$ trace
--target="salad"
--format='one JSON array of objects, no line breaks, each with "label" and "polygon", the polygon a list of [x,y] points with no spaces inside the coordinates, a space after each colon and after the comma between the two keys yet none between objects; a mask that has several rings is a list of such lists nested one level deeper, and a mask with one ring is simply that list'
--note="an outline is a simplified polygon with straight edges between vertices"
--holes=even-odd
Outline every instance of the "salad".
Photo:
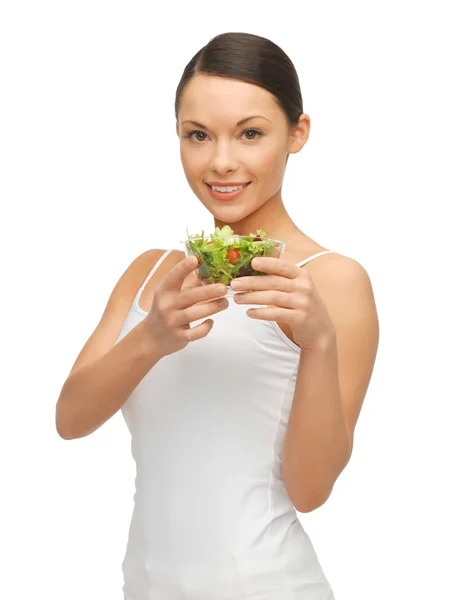
[{"label": "salad", "polygon": [[196,255],[199,263],[198,272],[200,277],[206,284],[219,283],[230,285],[231,281],[237,277],[256,275],[266,275],[266,273],[254,270],[251,266],[251,260],[257,256],[279,256],[285,244],[280,241],[268,238],[263,230],[257,229],[255,234],[250,233],[250,236],[239,236],[235,234],[228,224],[222,228],[216,227],[214,233],[204,237],[204,233],[191,236],[186,228],[188,240],[184,241],[187,255]]}]

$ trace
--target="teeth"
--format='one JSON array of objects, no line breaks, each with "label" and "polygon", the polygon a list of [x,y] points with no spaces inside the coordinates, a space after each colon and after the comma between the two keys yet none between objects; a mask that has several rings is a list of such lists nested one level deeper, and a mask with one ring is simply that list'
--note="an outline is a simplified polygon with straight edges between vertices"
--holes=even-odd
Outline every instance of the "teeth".
[{"label": "teeth", "polygon": [[241,186],[229,186],[225,187],[211,186],[213,190],[215,190],[221,192],[230,192],[238,190],[244,187],[244,185],[239,185]]}]

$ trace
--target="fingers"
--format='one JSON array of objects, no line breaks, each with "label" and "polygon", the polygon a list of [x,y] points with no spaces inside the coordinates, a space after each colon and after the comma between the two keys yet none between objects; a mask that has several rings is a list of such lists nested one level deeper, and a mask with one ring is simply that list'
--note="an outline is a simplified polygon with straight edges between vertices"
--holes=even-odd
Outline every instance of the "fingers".
[{"label": "fingers", "polygon": [[215,314],[223,311],[228,308],[229,303],[226,298],[220,298],[200,304],[196,303],[179,311],[177,318],[177,326],[189,325],[193,322],[198,320]]},{"label": "fingers", "polygon": [[196,269],[190,274],[185,278],[182,286],[182,290],[199,287],[203,286],[202,285],[200,278],[198,276],[198,270]]},{"label": "fingers", "polygon": [[216,284],[202,285],[199,279],[199,283],[197,285],[193,285],[189,287],[184,288],[179,297],[177,308],[181,310],[194,304],[207,302],[226,295],[227,289],[225,285],[221,284]]},{"label": "fingers", "polygon": [[180,292],[184,281],[196,268],[197,264],[197,258],[194,256],[188,256],[187,258],[177,263],[169,272],[166,277],[162,280],[161,284],[163,289],[166,290]]},{"label": "fingers", "polygon": [[[178,298],[176,306],[179,310],[186,308],[194,304],[206,302],[225,295],[227,291],[225,284],[217,284],[203,285],[201,280],[198,275],[197,260],[195,256],[191,256],[179,262],[170,270],[168,274],[162,281],[160,285],[163,291],[169,291],[178,292]],[[192,264],[187,263],[189,259],[192,259]]]},{"label": "fingers", "polygon": [[191,328],[186,331],[186,337],[189,342],[197,340],[202,338],[208,335],[213,326],[214,322],[212,319],[208,319],[200,324]]}]

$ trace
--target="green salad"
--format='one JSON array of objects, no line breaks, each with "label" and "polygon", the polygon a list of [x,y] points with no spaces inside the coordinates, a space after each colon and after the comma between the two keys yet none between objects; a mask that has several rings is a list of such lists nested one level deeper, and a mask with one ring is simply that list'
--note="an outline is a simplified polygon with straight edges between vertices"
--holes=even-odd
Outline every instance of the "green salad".
[{"label": "green salad", "polygon": [[191,236],[186,228],[188,239],[184,242],[187,246],[188,252],[197,256],[199,264],[198,270],[200,278],[209,284],[218,282],[229,285],[232,280],[237,277],[255,275],[265,275],[266,273],[251,268],[251,260],[257,256],[278,256],[281,243],[275,240],[269,239],[264,231],[257,229],[255,234],[250,233],[250,236],[236,236],[230,226],[226,225],[222,228],[216,227],[214,233],[204,237],[204,233]]}]

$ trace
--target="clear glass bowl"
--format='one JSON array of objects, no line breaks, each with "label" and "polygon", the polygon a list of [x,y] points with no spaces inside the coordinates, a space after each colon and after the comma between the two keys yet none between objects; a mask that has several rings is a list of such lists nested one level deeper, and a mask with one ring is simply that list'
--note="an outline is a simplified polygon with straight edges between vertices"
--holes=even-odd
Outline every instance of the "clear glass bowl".
[{"label": "clear glass bowl", "polygon": [[[238,277],[251,276],[259,276],[266,275],[266,273],[252,268],[251,263],[252,259],[258,256],[268,256],[277,258],[281,258],[286,243],[282,241],[269,238],[262,238],[262,242],[271,242],[271,246],[267,248],[260,247],[258,252],[253,252],[243,257],[243,261],[231,255],[232,262],[225,258],[221,264],[211,260],[211,244],[206,244],[210,247],[204,252],[197,250],[189,245],[189,239],[184,242],[186,256],[196,255],[199,263],[197,269],[197,273],[202,285],[207,285],[217,283],[224,283],[227,288],[227,297],[231,297],[235,294],[230,285],[232,280]],[[241,236],[233,235],[232,238],[236,240],[245,238],[252,241],[254,236]],[[207,243],[212,241],[210,236],[190,239],[193,241],[197,239],[207,241]],[[232,244],[230,249],[238,248]]]}]

